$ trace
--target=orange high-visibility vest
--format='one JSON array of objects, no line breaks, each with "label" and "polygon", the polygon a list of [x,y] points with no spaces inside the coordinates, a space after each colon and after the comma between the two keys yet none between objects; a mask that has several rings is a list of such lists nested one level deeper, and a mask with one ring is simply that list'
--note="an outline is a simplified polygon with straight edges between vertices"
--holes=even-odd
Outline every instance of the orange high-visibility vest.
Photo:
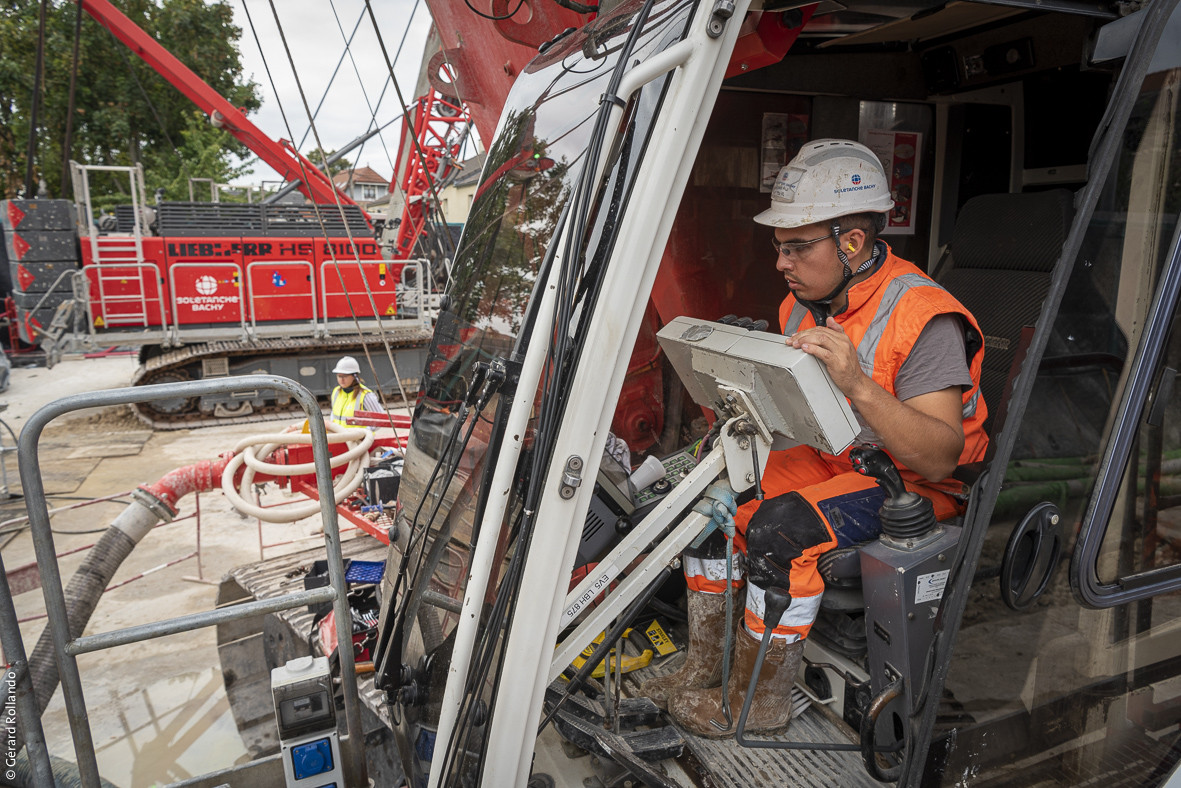
[{"label": "orange high-visibility vest", "polygon": [[[973,385],[962,393],[964,442],[958,465],[982,461],[989,441],[982,428],[988,412],[980,392],[983,351],[982,333],[975,317],[947,291],[914,265],[894,255],[887,245],[887,258],[870,277],[847,288],[848,304],[843,313],[834,316],[856,347],[862,369],[880,386],[895,397],[894,380],[925,326],[935,315],[953,313],[965,318],[969,370]],[[810,312],[790,294],[780,306],[780,322],[785,336],[816,325]],[[948,490],[961,490],[962,484],[950,479],[941,484],[931,485],[901,463],[897,463],[905,479]]]}]

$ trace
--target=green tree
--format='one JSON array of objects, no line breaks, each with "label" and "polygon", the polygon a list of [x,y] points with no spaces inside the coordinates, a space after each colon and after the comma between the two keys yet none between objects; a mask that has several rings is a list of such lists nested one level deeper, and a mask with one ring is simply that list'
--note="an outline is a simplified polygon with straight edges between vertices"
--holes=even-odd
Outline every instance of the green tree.
[{"label": "green tree", "polygon": [[[250,152],[228,134],[211,127],[183,94],[115,39],[113,35],[93,19],[83,15],[74,116],[73,143],[65,158],[96,165],[143,165],[149,193],[162,186],[170,198],[187,199],[187,177],[203,177],[223,181],[235,175],[234,160]],[[113,0],[120,9],[227,100],[249,112],[260,107],[256,84],[243,78],[238,42],[242,31],[233,24],[232,8],[223,0]],[[0,197],[12,197],[23,191],[38,33],[39,0],[0,0]],[[41,111],[34,164],[38,176],[45,179],[53,196],[70,196],[68,186],[63,194],[61,180],[76,6],[68,0],[56,0],[50,4],[47,22]],[[92,179],[92,190],[127,188],[112,177],[105,185],[101,177]]]},{"label": "green tree", "polygon": [[336,161],[330,163],[326,169],[323,163],[336,154],[336,150],[330,150],[323,152],[317,147],[316,147],[306,154],[307,158],[318,168],[332,176],[350,169],[354,166],[347,157],[342,157]]},{"label": "green tree", "polygon": [[[152,149],[144,151],[145,180],[151,190],[163,187],[165,199],[189,200],[189,177],[209,178],[218,183],[226,183],[249,172],[250,166],[236,163],[227,154],[226,141],[228,134],[210,125],[206,116],[197,109],[186,112],[186,127],[180,131],[175,150]],[[245,198],[223,193],[220,199],[224,201],[245,201]],[[199,202],[207,199],[207,186],[198,188]],[[177,170],[177,159],[185,165]],[[148,177],[147,173],[153,173],[156,177]],[[171,173],[171,180],[166,180]]]}]

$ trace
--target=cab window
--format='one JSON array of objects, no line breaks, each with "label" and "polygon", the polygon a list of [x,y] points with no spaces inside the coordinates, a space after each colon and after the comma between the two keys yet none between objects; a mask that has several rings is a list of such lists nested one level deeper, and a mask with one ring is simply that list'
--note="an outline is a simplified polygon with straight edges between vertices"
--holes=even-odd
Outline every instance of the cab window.
[{"label": "cab window", "polygon": [[[1096,460],[1093,494],[1081,524],[1071,578],[1080,602],[1092,607],[1108,607],[1181,587],[1181,460],[1181,410],[1173,383],[1181,363],[1176,249],[1177,214],[1181,207],[1181,162],[1176,154],[1179,143],[1177,93],[1181,69],[1150,75],[1144,84],[1125,134],[1123,148],[1088,231],[1071,283],[1075,291],[1087,285],[1105,295],[1104,309],[1086,341],[1102,341],[1103,336],[1125,335],[1132,352],[1125,371],[1112,364],[1112,383],[1116,386],[1118,406],[1112,411],[1110,439]],[[1054,335],[1062,342],[1085,340],[1060,330]]]}]

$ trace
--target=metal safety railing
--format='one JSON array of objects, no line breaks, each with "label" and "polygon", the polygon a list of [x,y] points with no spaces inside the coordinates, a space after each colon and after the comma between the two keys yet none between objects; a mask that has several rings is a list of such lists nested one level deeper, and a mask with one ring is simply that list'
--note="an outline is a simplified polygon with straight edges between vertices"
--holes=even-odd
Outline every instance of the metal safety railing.
[{"label": "metal safety railing", "polygon": [[[139,265],[144,261],[143,241],[146,231],[143,214],[146,203],[143,169],[141,164],[130,166],[85,165],[70,161],[78,223],[82,224],[89,240],[93,266],[97,269],[98,302],[105,321],[109,294],[105,291],[108,281],[122,282],[125,276],[104,276],[104,269]],[[91,172],[106,172],[125,175],[129,178],[129,192],[132,204],[132,227],[129,235],[122,235],[105,245],[99,243],[99,232],[95,221],[89,178]],[[142,282],[139,287],[137,321],[143,326],[148,326],[148,305]],[[123,304],[135,299],[135,293],[120,292],[115,295]],[[131,314],[122,314],[124,318],[131,319]],[[91,324],[93,330],[93,314]]]},{"label": "metal safety railing", "polygon": [[[316,603],[332,602],[339,643],[352,641],[341,542],[333,495],[327,432],[316,399],[307,389],[290,379],[268,375],[246,376],[120,389],[69,396],[42,407],[27,422],[18,441],[18,462],[36,556],[41,572],[44,597],[82,788],[100,788],[100,779],[77,659],[78,655]],[[268,389],[286,393],[297,401],[309,417],[330,585],[273,598],[75,638],[70,638],[65,595],[52,534],[38,455],[39,439],[46,425],[61,415],[85,408],[141,403],[161,399],[231,393],[246,389]],[[55,785],[24,646],[3,563],[0,557],[0,631],[0,646],[9,662],[18,718],[24,735],[35,786],[49,788]],[[353,650],[340,649],[346,732],[340,742],[347,785],[366,786],[367,778]]]}]

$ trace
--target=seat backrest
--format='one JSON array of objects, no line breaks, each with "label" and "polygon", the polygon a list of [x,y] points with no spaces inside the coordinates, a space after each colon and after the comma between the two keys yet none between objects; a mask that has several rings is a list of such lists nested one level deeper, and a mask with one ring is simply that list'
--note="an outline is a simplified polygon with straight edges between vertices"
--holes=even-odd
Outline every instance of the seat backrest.
[{"label": "seat backrest", "polygon": [[1052,268],[1059,256],[1073,217],[1073,193],[1063,188],[1033,193],[980,195],[966,202],[957,218],[949,248],[949,258],[937,274],[937,280],[975,316],[984,335],[985,350],[980,388],[990,413],[984,429],[995,436],[1003,425],[996,418],[1003,412],[1015,356],[1021,347],[1022,328],[1034,325],[1050,284]]},{"label": "seat backrest", "polygon": [[[980,389],[990,412],[984,430],[994,437],[1003,426],[1003,414],[1018,352],[1024,353],[1022,329],[1035,323],[1050,285],[1053,266],[1060,254],[1073,217],[1073,193],[1063,188],[1035,193],[982,195],[967,201],[959,213],[945,260],[935,278],[975,316],[984,336],[985,349]],[[817,564],[828,589],[852,589],[860,586],[859,545],[829,551],[820,557]],[[833,598],[821,604],[827,609],[839,609],[843,600],[853,600],[857,597],[825,594]]]}]

